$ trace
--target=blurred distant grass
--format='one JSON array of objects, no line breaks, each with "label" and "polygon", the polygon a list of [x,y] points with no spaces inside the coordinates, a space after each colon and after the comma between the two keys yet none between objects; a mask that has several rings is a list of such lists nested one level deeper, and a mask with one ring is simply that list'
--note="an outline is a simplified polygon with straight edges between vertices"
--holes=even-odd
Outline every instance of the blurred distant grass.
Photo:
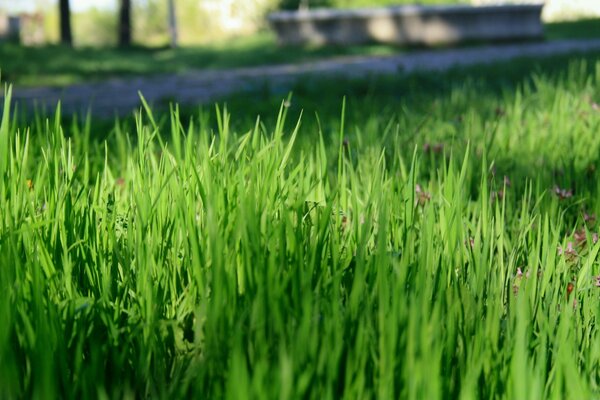
[{"label": "blurred distant grass", "polygon": [[545,24],[545,37],[550,40],[561,39],[570,39],[600,38],[600,19],[585,19],[574,21],[557,22]]},{"label": "blurred distant grass", "polygon": [[[274,36],[271,32],[263,32],[252,36],[195,47],[184,47],[179,49],[134,47],[126,50],[111,48],[81,48],[71,49],[58,46],[48,46],[33,48],[27,48],[8,43],[0,43],[0,69],[3,80],[19,85],[29,86],[42,85],[67,85],[90,80],[101,80],[119,76],[126,76],[168,73],[181,73],[186,71],[211,68],[218,69],[305,61],[335,56],[362,55],[390,55],[409,50],[392,46],[380,45],[312,47],[279,47]],[[600,19],[570,22],[553,23],[545,25],[546,38],[552,40],[571,38],[600,38]]]},{"label": "blurred distant grass", "polygon": [[167,47],[159,48],[134,47],[126,49],[85,47],[72,49],[60,46],[49,46],[34,48],[27,48],[8,43],[0,43],[0,66],[3,80],[13,83],[30,86],[37,85],[66,85],[88,80],[99,80],[118,76],[178,73],[196,69],[217,69],[303,61],[331,56],[354,55],[380,55],[398,52],[398,48],[382,45],[336,47],[318,47],[288,48],[278,46],[272,33],[264,32],[255,35],[203,46],[172,49]]}]

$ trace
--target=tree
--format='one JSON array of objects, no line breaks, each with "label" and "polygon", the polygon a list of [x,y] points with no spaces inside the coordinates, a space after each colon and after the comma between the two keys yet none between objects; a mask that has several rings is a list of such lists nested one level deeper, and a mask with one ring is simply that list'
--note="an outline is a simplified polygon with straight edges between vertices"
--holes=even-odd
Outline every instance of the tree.
[{"label": "tree", "polygon": [[168,0],[168,24],[170,40],[171,47],[173,48],[177,47],[178,39],[177,23],[175,5],[173,0]]},{"label": "tree", "polygon": [[69,0],[60,0],[59,3],[60,30],[60,37],[61,43],[72,47],[72,40],[71,17]]},{"label": "tree", "polygon": [[119,25],[119,45],[125,47],[131,45],[132,38],[131,9],[131,0],[120,0]]}]

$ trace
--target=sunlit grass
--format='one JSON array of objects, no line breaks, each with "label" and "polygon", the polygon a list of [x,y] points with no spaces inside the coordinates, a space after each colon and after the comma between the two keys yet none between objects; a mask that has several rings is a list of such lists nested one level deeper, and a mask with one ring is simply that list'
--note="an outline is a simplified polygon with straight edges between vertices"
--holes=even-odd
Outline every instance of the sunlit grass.
[{"label": "sunlit grass", "polygon": [[599,395],[600,338],[596,328],[600,299],[597,232],[594,216],[600,212],[598,186],[600,107],[597,103],[600,70],[576,63],[558,79],[539,74],[515,91],[505,91],[495,105],[468,84],[432,101],[427,113],[399,108],[396,115],[374,113],[356,121],[349,113],[355,108],[340,105],[338,113],[289,119],[296,100],[286,101],[271,123],[234,123],[237,117],[222,107],[183,123],[175,108],[165,119],[146,109],[137,115],[133,129],[118,121],[106,141],[97,140],[90,121],[66,127],[57,111],[55,118],[34,120],[26,130],[12,119],[7,98],[0,133],[0,392],[7,397],[296,398],[592,398]]}]

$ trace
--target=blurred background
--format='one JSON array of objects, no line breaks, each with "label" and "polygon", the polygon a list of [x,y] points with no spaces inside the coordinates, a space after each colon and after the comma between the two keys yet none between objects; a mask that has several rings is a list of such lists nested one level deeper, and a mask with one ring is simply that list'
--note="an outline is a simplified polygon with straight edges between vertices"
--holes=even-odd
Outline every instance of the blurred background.
[{"label": "blurred background", "polygon": [[[61,38],[60,19],[61,1],[64,8],[67,3],[71,18],[72,42],[74,46],[95,46],[108,47],[118,45],[123,37],[119,22],[123,16],[123,7],[128,8],[130,25],[130,43],[141,46],[156,47],[176,44],[184,46],[208,44],[250,34],[267,34],[265,15],[275,10],[322,7],[356,7],[383,6],[416,2],[408,0],[199,0],[0,0],[0,32],[8,31],[10,27],[19,26],[20,43],[27,45],[59,44]],[[543,14],[544,22],[563,21],[600,16],[600,0],[546,0]],[[431,4],[466,3],[453,0],[421,0],[416,3]],[[472,0],[471,4],[496,4],[499,0]],[[513,3],[523,3],[523,1],[507,1]]]}]

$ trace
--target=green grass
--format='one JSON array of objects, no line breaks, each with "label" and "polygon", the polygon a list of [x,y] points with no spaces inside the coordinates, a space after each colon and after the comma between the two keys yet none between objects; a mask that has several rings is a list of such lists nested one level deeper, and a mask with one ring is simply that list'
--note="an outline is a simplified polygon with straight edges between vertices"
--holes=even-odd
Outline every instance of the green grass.
[{"label": "green grass", "polygon": [[196,69],[218,69],[292,62],[298,62],[332,56],[355,55],[380,55],[398,52],[397,48],[381,45],[337,47],[321,47],[287,48],[278,46],[273,34],[264,32],[251,36],[204,46],[184,47],[178,49],[133,47],[128,49],[108,48],[77,48],[73,49],[59,46],[32,47],[28,48],[9,43],[0,43],[0,65],[3,79],[19,84],[31,86],[40,85],[64,85],[91,80],[100,80],[118,76],[145,75],[168,73],[179,73]]},{"label": "green grass", "polygon": [[[32,47],[28,48],[9,43],[0,43],[0,69],[3,79],[19,85],[31,86],[42,85],[65,85],[93,80],[101,80],[119,76],[146,75],[166,73],[181,73],[185,71],[210,68],[215,69],[305,61],[336,56],[359,55],[389,55],[412,50],[383,45],[342,46],[286,48],[278,46],[273,33],[263,32],[248,37],[202,46],[178,48],[180,49],[135,47],[127,50],[108,48],[79,48],[73,49],[57,46]],[[552,40],[570,38],[600,38],[599,19],[570,22],[545,24],[546,37]]]},{"label": "green grass", "polygon": [[[575,62],[555,73],[541,70],[511,85],[464,77],[435,92],[424,90],[456,75],[424,76],[404,81],[405,89],[392,101],[391,90],[377,103],[380,91],[366,84],[343,104],[298,117],[300,108],[310,109],[309,87],[261,119],[240,104],[199,113],[183,122],[175,110],[167,116],[142,112],[135,121],[115,122],[105,141],[98,138],[94,121],[65,123],[60,117],[33,119],[27,128],[4,107],[0,138],[0,392],[7,398],[398,398],[593,398],[599,396],[600,336],[595,326],[600,310],[598,243],[594,243],[595,222],[583,217],[599,213],[600,122],[599,99],[600,63]],[[326,85],[320,98],[313,98],[314,105],[327,100]],[[555,189],[573,189],[572,197]]]},{"label": "green grass", "polygon": [[548,40],[571,38],[600,38],[600,19],[584,19],[573,21],[547,23],[545,26],[545,35]]}]

